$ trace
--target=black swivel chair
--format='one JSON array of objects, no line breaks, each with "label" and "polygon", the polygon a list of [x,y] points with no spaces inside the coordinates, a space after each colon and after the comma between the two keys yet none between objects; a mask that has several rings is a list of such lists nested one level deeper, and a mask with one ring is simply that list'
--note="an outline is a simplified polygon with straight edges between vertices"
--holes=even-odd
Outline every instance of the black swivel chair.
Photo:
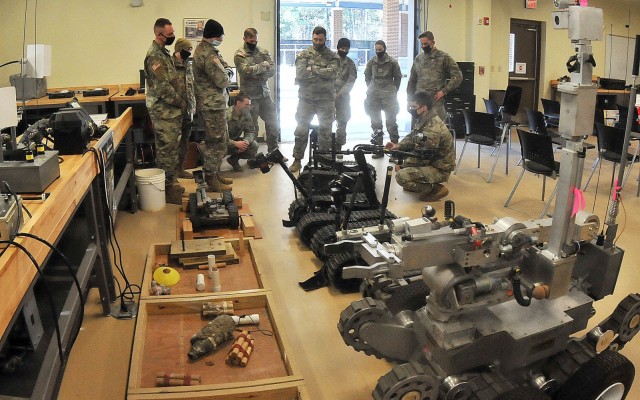
[{"label": "black swivel chair", "polygon": [[480,169],[480,152],[481,146],[489,146],[497,149],[498,153],[491,170],[487,182],[491,182],[493,174],[499,158],[503,141],[500,129],[495,126],[495,119],[492,114],[462,110],[465,121],[465,139],[461,153],[454,171],[454,176],[457,172],[466,148],[467,143],[478,144],[478,156],[477,165]]},{"label": "black swivel chair", "polygon": [[542,98],[541,100],[543,109],[544,116],[547,126],[559,127],[560,109],[560,102],[554,100],[546,99]]},{"label": "black swivel chair", "polygon": [[[506,202],[503,206],[507,208],[525,172],[526,171],[543,176],[542,197],[544,202],[546,187],[546,176],[555,179],[559,173],[561,163],[554,161],[553,144],[551,137],[544,135],[527,131],[521,129],[517,129],[518,134],[521,146],[521,152],[523,161],[522,166],[522,171]],[[540,218],[544,217],[557,190],[557,183],[540,216]]]},{"label": "black swivel chair", "polygon": [[[602,159],[613,162],[613,168],[611,184],[613,184],[615,178],[616,166],[621,160],[624,144],[625,130],[619,128],[607,126],[600,123],[596,123],[597,138],[598,146],[598,156],[593,165],[588,179],[583,187],[583,191],[586,190],[591,180],[598,165]],[[624,186],[633,165],[636,160],[636,154],[627,153],[627,160],[630,164],[622,183],[621,186]]]}]

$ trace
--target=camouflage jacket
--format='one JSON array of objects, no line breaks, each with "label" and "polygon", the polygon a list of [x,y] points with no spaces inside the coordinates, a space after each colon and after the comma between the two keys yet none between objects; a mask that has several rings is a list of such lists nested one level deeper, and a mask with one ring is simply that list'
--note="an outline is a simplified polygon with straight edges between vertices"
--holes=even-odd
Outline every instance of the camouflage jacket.
[{"label": "camouflage jacket", "polygon": [[450,172],[454,170],[455,166],[455,155],[453,139],[452,135],[444,123],[432,109],[428,113],[417,120],[412,130],[399,144],[399,150],[414,152],[424,152],[430,156],[425,159],[420,159],[412,157],[407,158],[403,164],[403,167],[414,167],[431,166],[443,172]]},{"label": "camouflage jacket", "polygon": [[251,144],[255,140],[256,134],[255,127],[250,112],[243,112],[238,116],[235,112],[235,107],[229,107],[226,111],[226,116],[228,127],[229,141],[227,145],[228,150],[235,149],[234,141],[244,140]]},{"label": "camouflage jacket", "polygon": [[185,62],[179,60],[174,56],[174,61],[179,78],[178,80],[179,88],[179,92],[187,104],[187,112],[190,117],[193,117],[196,105],[194,89],[193,66],[193,61],[189,60]]},{"label": "camouflage jacket", "polygon": [[167,50],[154,41],[148,51],[144,61],[144,66],[146,78],[146,104],[147,108],[151,114],[159,117],[168,119],[180,116],[186,107],[186,104],[179,91],[179,75],[177,74],[173,59]]},{"label": "camouflage jacket", "polygon": [[267,83],[268,79],[275,76],[277,68],[268,51],[258,46],[251,52],[247,47],[245,43],[241,48],[236,51],[234,56],[234,60],[239,78],[240,91],[247,95],[252,99],[257,99],[270,96],[270,90]]},{"label": "camouflage jacket", "polygon": [[297,55],[295,63],[296,69],[296,76],[295,81],[299,86],[298,97],[302,99],[315,100],[335,100],[335,95],[334,84],[339,66],[339,56],[328,48],[326,47],[319,51],[315,50],[312,45]]},{"label": "camouflage jacket", "polygon": [[386,53],[381,61],[376,55],[368,61],[365,68],[365,81],[368,87],[367,94],[378,98],[392,97],[396,97],[402,77],[402,73],[398,62]]},{"label": "camouflage jacket", "polygon": [[462,74],[456,62],[446,53],[435,48],[430,54],[422,53],[415,57],[411,70],[407,89],[408,99],[410,100],[416,92],[424,92],[434,94],[440,90],[447,94],[459,86],[463,79]]},{"label": "camouflage jacket", "polygon": [[341,96],[348,95],[351,91],[354,85],[355,81],[357,77],[357,70],[355,64],[353,60],[347,56],[343,57],[339,57],[340,60],[337,75],[334,86],[335,88],[336,96]]},{"label": "camouflage jacket", "polygon": [[195,91],[197,106],[197,110],[226,110],[228,101],[228,94],[226,89],[230,84],[229,73],[231,70],[220,54],[217,48],[209,43],[203,40],[196,47],[193,58],[194,58],[193,66]]}]

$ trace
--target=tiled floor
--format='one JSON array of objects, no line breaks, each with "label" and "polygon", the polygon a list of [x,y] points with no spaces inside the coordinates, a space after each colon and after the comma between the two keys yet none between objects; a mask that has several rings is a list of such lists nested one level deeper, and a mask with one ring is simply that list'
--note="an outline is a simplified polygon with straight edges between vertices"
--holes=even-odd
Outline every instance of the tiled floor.
[{"label": "tiled floor", "polygon": [[[291,182],[278,166],[265,176],[256,170],[228,174],[235,179],[234,192],[250,204],[256,222],[265,238],[255,241],[262,257],[266,282],[273,292],[282,317],[284,330],[295,352],[293,357],[304,377],[311,398],[315,400],[356,400],[370,398],[379,377],[391,370],[392,364],[357,352],[343,343],[336,326],[341,311],[360,296],[356,294],[344,295],[328,287],[308,293],[300,289],[297,283],[312,276],[320,265],[311,251],[302,245],[293,229],[282,227],[281,219],[287,219],[287,209],[294,196]],[[60,399],[119,399],[125,396],[134,323],[101,316],[96,290],[92,290],[82,330],[72,351],[60,392]],[[541,178],[526,174],[508,209],[502,207],[518,176],[519,145],[515,142],[510,151],[510,173],[505,176],[504,149],[492,183],[487,183],[486,178],[493,158],[483,149],[481,170],[475,168],[476,146],[468,149],[457,176],[449,179],[450,199],[456,201],[456,212],[477,221],[492,222],[494,217],[510,216],[519,220],[537,217],[545,204],[540,200]],[[123,211],[118,215],[117,234],[124,253],[124,265],[131,281],[140,283],[147,250],[150,243],[173,240],[175,236],[175,213],[178,206],[168,206],[164,211],[155,213],[139,212],[135,216]],[[592,319],[591,327],[608,315],[623,297],[640,289],[640,275],[636,270],[640,256],[636,226],[640,226],[640,217],[636,214],[640,200],[635,196],[637,165],[622,194],[623,200],[617,220],[619,227],[617,244],[626,251],[615,294],[596,304],[597,315]],[[604,220],[612,164],[604,163],[596,200],[596,176],[585,194],[587,207]],[[412,194],[401,190],[394,181],[390,195],[389,209],[400,216],[418,217],[423,204]],[[640,338],[625,347],[622,353],[640,367]],[[372,160],[380,176],[387,164],[387,159]],[[640,398],[640,383],[636,382],[628,398]],[[585,162],[585,174],[589,171],[595,152],[591,151]],[[292,144],[283,144],[284,155],[290,156]],[[440,202],[434,204],[440,217],[443,211]],[[548,194],[553,187],[554,181],[548,181]],[[458,141],[458,153],[462,146]]]}]

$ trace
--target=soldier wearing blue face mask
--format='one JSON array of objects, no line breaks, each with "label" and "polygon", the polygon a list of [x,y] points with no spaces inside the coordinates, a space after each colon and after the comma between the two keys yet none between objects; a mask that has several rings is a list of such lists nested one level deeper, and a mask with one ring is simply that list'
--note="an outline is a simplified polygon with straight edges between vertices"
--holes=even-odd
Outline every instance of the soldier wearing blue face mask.
[{"label": "soldier wearing blue face mask", "polygon": [[194,74],[197,111],[203,120],[205,127],[205,143],[203,171],[207,185],[207,190],[219,192],[231,189],[232,179],[219,176],[220,167],[226,153],[228,138],[228,131],[225,113],[228,102],[227,88],[230,84],[230,78],[233,74],[232,70],[222,57],[217,47],[221,44],[224,37],[224,30],[222,24],[210,18],[205,24],[202,41],[198,45],[194,53]]}]

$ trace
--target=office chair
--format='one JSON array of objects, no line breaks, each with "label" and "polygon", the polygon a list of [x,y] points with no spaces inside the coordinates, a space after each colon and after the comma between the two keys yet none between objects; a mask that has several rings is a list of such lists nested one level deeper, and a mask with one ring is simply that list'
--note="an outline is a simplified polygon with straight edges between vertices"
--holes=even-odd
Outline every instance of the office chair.
[{"label": "office chair", "polygon": [[[519,129],[517,131],[521,146],[521,152],[523,161],[522,166],[522,171],[507,200],[503,206],[507,208],[525,172],[526,171],[543,176],[542,195],[542,202],[545,198],[546,186],[546,178],[549,177],[555,179],[559,173],[560,169],[560,163],[554,160],[553,149],[553,143],[551,137],[544,135]],[[539,218],[544,217],[557,190],[557,181],[554,189]]]},{"label": "office chair", "polygon": [[483,98],[486,110],[486,113],[491,114],[495,116],[496,120],[500,120],[501,118],[500,113],[500,109],[498,105],[495,100]]},{"label": "office chair", "polygon": [[555,132],[547,127],[546,120],[544,114],[541,112],[525,108],[525,111],[527,116],[528,126],[531,132],[537,133],[542,135],[551,137],[554,141],[554,143],[562,145],[562,141],[558,140],[559,135]]},{"label": "office chair", "polygon": [[553,100],[541,98],[544,116],[547,126],[559,127],[560,109],[560,102]]},{"label": "office chair", "polygon": [[[615,177],[616,166],[621,160],[624,143],[625,134],[625,130],[604,125],[600,123],[596,123],[598,151],[598,156],[593,165],[588,179],[582,188],[585,192],[594,174],[595,170],[602,159],[613,162],[613,168],[611,184],[613,184]],[[630,173],[632,167],[636,160],[637,149],[633,154],[627,152],[627,160],[630,164],[628,169],[625,173],[621,186],[623,187]]]},{"label": "office chair", "polygon": [[522,88],[517,86],[509,85],[506,90],[502,106],[502,117],[503,121],[510,121],[510,119],[518,113],[519,108],[522,96]]},{"label": "office chair", "polygon": [[478,144],[478,152],[477,167],[480,168],[480,152],[481,146],[489,146],[497,149],[498,153],[491,170],[487,182],[491,182],[494,170],[497,164],[500,155],[500,151],[503,141],[503,135],[500,134],[500,129],[495,126],[495,120],[492,114],[462,110],[465,121],[465,139],[462,150],[454,171],[454,176],[457,172],[466,148],[467,143]]}]

